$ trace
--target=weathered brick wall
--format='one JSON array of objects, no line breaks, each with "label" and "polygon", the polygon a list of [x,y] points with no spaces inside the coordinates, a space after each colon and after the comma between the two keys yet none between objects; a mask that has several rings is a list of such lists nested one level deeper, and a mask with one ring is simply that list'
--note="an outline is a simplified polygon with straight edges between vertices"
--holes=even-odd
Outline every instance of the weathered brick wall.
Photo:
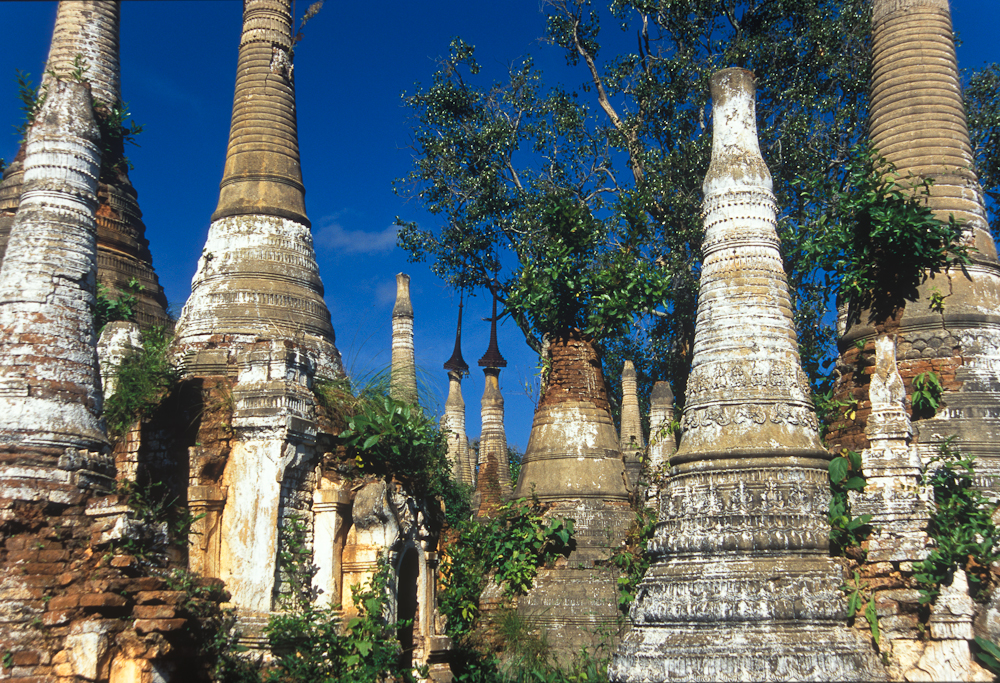
[{"label": "weathered brick wall", "polygon": [[[205,659],[198,654],[205,635],[190,609],[195,605],[188,594],[162,576],[153,576],[148,563],[136,557],[116,553],[107,540],[122,517],[116,496],[93,496],[80,492],[69,505],[0,501],[2,543],[0,550],[0,649],[4,675],[28,681],[46,681],[55,679],[107,681],[144,680],[132,674],[170,673],[174,680],[207,680]],[[215,589],[214,605],[224,598],[218,581],[195,578],[193,586]]]},{"label": "weathered brick wall", "polygon": [[[834,452],[844,448],[860,452],[868,445],[864,432],[871,409],[868,393],[871,375],[874,369],[875,338],[867,338],[863,349],[855,345],[843,345],[836,367],[839,374],[834,386],[833,398],[842,404],[835,409],[837,416],[827,434],[826,443]],[[943,328],[909,333],[907,337],[898,339],[897,356],[898,369],[906,388],[908,416],[916,423],[931,416],[914,412],[909,402],[913,389],[913,379],[922,373],[933,372],[937,374],[946,394],[960,391],[962,383],[955,375],[963,363],[956,337]],[[891,325],[879,329],[890,335],[895,328]]]}]

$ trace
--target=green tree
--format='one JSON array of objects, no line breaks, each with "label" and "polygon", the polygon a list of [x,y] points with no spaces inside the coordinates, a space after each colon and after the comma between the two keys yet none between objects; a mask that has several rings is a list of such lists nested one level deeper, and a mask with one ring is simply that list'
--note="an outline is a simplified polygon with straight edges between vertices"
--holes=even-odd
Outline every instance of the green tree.
[{"label": "green tree", "polygon": [[992,63],[973,73],[970,77],[964,92],[971,141],[980,183],[986,191],[986,197],[991,226],[995,241],[1000,237],[1000,221],[996,211],[1000,196],[998,189],[1000,182],[1000,99],[996,96],[1000,88],[1000,65]]}]

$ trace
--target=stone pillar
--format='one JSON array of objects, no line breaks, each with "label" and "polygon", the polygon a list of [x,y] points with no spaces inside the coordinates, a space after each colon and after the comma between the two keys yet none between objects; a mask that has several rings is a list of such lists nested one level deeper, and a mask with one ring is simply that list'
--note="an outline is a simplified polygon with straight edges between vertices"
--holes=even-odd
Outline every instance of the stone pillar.
[{"label": "stone pillar", "polygon": [[532,589],[518,601],[518,612],[547,631],[549,642],[558,658],[568,660],[582,647],[593,647],[600,641],[600,633],[617,633],[618,616],[616,574],[601,564],[620,546],[634,517],[630,505],[623,460],[610,410],[600,359],[592,343],[577,330],[553,336],[549,347],[551,363],[549,382],[537,406],[514,497],[535,497],[548,507],[546,519],[573,518],[576,547],[565,564],[540,570]]},{"label": "stone pillar", "polygon": [[[23,202],[12,227],[13,241],[0,271],[0,449],[3,453],[3,477],[11,487],[3,497],[44,497],[49,484],[70,483],[70,470],[93,469],[84,465],[90,451],[102,451],[108,446],[101,414],[102,398],[92,314],[96,270],[94,217],[97,179],[100,164],[99,131],[93,117],[90,90],[86,84],[52,79],[47,99],[29,133],[26,147]],[[21,480],[26,488],[17,487],[12,480]],[[32,492],[32,481],[41,488]]]},{"label": "stone pillar", "polygon": [[187,495],[187,503],[191,514],[196,520],[191,526],[189,537],[188,565],[191,572],[207,577],[219,577],[221,572],[220,564],[221,538],[221,521],[227,495],[227,486],[188,486]]},{"label": "stone pillar", "polygon": [[484,372],[484,392],[481,405],[481,432],[476,480],[476,490],[473,500],[473,508],[479,516],[487,516],[491,514],[495,506],[511,497],[510,472],[506,436],[504,426],[504,401],[499,386],[500,370],[508,364],[499,351],[497,333],[496,297],[494,293],[491,323],[491,336],[487,351],[478,362]]},{"label": "stone pillar", "polygon": [[314,253],[299,164],[293,71],[291,63],[292,21],[290,0],[245,0],[231,131],[219,201],[192,285],[192,293],[178,322],[175,348],[185,379],[233,378],[233,439],[220,484],[228,489],[220,523],[218,576],[225,582],[255,645],[261,642],[254,634],[267,617],[281,588],[275,581],[281,530],[298,518],[307,524],[307,545],[312,543],[313,468],[317,457],[314,380],[340,378],[343,374]]},{"label": "stone pillar", "polygon": [[317,488],[314,492],[313,512],[314,516],[314,564],[317,570],[313,580],[313,587],[319,591],[316,604],[323,606],[338,605],[342,594],[342,558],[347,526],[350,522],[350,492],[339,487],[333,488]]},{"label": "stone pillar", "polygon": [[390,393],[393,398],[407,403],[416,404],[418,400],[414,347],[413,311],[409,293],[409,276],[403,273],[396,274],[397,292],[396,299],[392,314],[391,365]]},{"label": "stone pillar", "polygon": [[676,440],[673,432],[669,431],[670,426],[674,419],[674,397],[668,381],[658,381],[654,385],[651,395],[649,457],[647,470],[648,482],[645,493],[646,505],[654,505],[659,509],[658,499],[661,483],[669,464],[669,459],[676,449]]},{"label": "stone pillar", "polygon": [[827,452],[821,447],[807,379],[802,371],[776,229],[776,207],[770,174],[761,156],[757,138],[753,74],[741,69],[726,69],[712,76],[713,124],[712,160],[703,186],[705,235],[694,353],[678,452],[671,459],[671,474],[662,492],[660,521],[649,549],[654,562],[641,582],[630,615],[633,627],[611,662],[610,677],[613,681],[721,680],[871,680],[885,677],[870,645],[847,628],[840,567],[829,556]]},{"label": "stone pillar", "polygon": [[[933,418],[914,420],[915,442],[925,461],[937,453],[936,441],[951,435],[957,436],[957,446],[978,458],[977,484],[996,498],[1000,495],[1000,361],[1000,267],[988,225],[966,125],[948,0],[874,0],[872,4],[872,45],[873,63],[870,135],[872,145],[896,168],[896,174],[904,184],[910,175],[934,180],[927,203],[941,221],[953,216],[963,226],[965,243],[975,247],[970,266],[929,276],[895,321],[872,321],[864,311],[858,320],[849,320],[843,311],[840,323],[840,374],[833,397],[843,401],[858,400],[857,420],[833,425],[828,442],[861,451],[868,410],[865,363],[882,328],[896,333],[900,373],[909,394],[913,377],[929,370],[937,373],[945,387],[942,404]],[[930,296],[936,292],[943,297],[943,311],[930,305]],[[864,352],[855,345],[864,342]]]},{"label": "stone pillar", "polygon": [[[97,279],[113,290],[124,291],[133,278],[144,287],[137,295],[135,319],[142,327],[171,324],[166,312],[167,302],[153,267],[136,194],[128,178],[128,165],[125,161],[123,143],[106,146],[97,192],[99,206],[96,213],[97,259]],[[67,0],[59,4],[52,41],[42,84],[51,83],[51,74],[66,76],[78,67],[78,57],[86,68],[84,78],[91,83],[93,100],[100,116],[106,116],[110,108],[121,105],[119,66],[119,29],[120,3],[116,0]],[[6,249],[12,221],[18,207],[23,186],[23,153],[19,153],[5,172],[0,188],[0,261]]]},{"label": "stone pillar", "polygon": [[634,365],[631,360],[626,360],[622,373],[622,396],[620,442],[629,483],[629,487],[634,489],[638,485],[645,449],[645,441],[643,435],[637,392],[637,381]]}]

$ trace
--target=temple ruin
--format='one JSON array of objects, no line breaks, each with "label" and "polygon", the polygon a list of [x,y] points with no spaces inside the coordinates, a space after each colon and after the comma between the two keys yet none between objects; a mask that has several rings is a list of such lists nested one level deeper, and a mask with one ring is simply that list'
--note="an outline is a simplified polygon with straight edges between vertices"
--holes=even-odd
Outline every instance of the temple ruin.
[{"label": "temple ruin", "polygon": [[[929,527],[935,500],[924,478],[942,440],[978,457],[977,485],[995,499],[1000,493],[1000,271],[966,128],[947,0],[872,0],[871,141],[903,181],[934,179],[927,202],[940,220],[955,216],[972,251],[970,266],[929,275],[915,300],[883,319],[843,309],[836,397],[857,407],[835,425],[825,447],[800,358],[777,229],[778,206],[758,140],[754,74],[727,68],[712,77],[712,158],[703,186],[704,244],[693,359],[678,423],[670,384],[656,381],[644,430],[633,361],[625,361],[621,377],[604,377],[599,346],[581,330],[565,329],[545,337],[544,378],[519,476],[512,487],[504,414],[496,284],[486,353],[478,456],[469,441],[461,382],[470,369],[462,356],[462,300],[440,426],[452,479],[472,493],[470,519],[489,522],[510,499],[536,499],[545,521],[573,520],[570,550],[540,568],[529,591],[511,598],[487,580],[481,611],[509,609],[546,640],[556,662],[610,643],[612,681],[723,680],[993,680],[975,660],[975,636],[1000,639],[1000,589],[973,598],[977,567],[958,568],[929,605],[922,604],[914,567],[935,548]],[[355,389],[343,370],[306,211],[296,115],[292,0],[244,0],[230,134],[218,201],[169,354],[178,374],[158,405],[121,433],[109,432],[103,407],[116,390],[115,368],[146,344],[150,330],[171,326],[121,149],[102,159],[100,116],[121,103],[118,57],[119,1],[64,0],[59,6],[45,78],[46,97],[0,187],[0,667],[15,680],[140,683],[206,680],[206,622],[230,609],[241,657],[259,667],[274,659],[267,626],[303,595],[334,622],[362,615],[353,591],[387,568],[385,620],[396,622],[399,663],[423,680],[448,683],[455,649],[439,599],[455,549],[443,519],[452,509],[412,478],[381,470],[345,445],[358,409],[338,399]],[[391,364],[387,403],[430,420],[419,403],[410,277],[399,272],[391,321]],[[864,515],[872,528],[850,559],[830,556],[830,463],[842,447],[858,450],[865,481],[848,495],[852,515]],[[626,618],[620,613],[618,573],[612,562],[644,505],[660,514],[647,554],[651,561]],[[152,481],[189,512],[187,536],[172,544],[166,521],[147,519],[132,493]],[[110,322],[99,336],[92,314],[100,282],[121,293],[141,283],[134,322]],[[940,374],[945,390],[935,414],[914,414],[909,400],[917,374]],[[877,630],[848,610],[849,569],[874,610]],[[621,429],[614,425],[607,383],[621,381]],[[148,545],[148,556],[130,551],[135,538]],[[288,563],[298,553],[301,575]]]}]

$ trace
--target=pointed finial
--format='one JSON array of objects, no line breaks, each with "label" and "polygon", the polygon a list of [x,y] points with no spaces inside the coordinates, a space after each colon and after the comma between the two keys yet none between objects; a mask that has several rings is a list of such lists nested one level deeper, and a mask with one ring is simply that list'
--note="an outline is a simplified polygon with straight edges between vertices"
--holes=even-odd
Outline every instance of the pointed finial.
[{"label": "pointed finial", "polygon": [[461,336],[463,307],[464,303],[460,292],[459,310],[455,345],[453,353],[447,362],[443,366],[445,370],[457,372],[461,375],[468,375],[469,367],[462,356],[461,349]]},{"label": "pointed finial", "polygon": [[491,323],[491,335],[489,345],[487,350],[483,357],[478,361],[479,366],[489,368],[501,368],[506,367],[507,362],[499,352],[497,340],[497,296],[495,287],[491,287],[493,297]]}]

